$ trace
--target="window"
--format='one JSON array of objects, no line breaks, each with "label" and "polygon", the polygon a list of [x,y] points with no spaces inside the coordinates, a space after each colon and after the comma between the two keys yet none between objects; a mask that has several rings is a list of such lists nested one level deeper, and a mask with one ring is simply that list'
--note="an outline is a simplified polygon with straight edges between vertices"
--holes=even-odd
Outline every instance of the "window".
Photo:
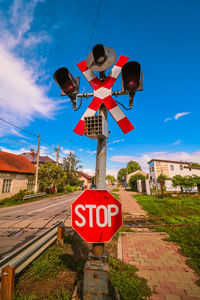
[{"label": "window", "polygon": [[5,179],[3,180],[2,193],[9,193],[11,190],[11,185],[12,179]]},{"label": "window", "polygon": [[183,170],[183,165],[180,165],[180,170]]},{"label": "window", "polygon": [[189,168],[189,171],[191,171],[191,168]]},{"label": "window", "polygon": [[172,165],[170,165],[170,170],[173,171],[174,170],[174,166]]}]

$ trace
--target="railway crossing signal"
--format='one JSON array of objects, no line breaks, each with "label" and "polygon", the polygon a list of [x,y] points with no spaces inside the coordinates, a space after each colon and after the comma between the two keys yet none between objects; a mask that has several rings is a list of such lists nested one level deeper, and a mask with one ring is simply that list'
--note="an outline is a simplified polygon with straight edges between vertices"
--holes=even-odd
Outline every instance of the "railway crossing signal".
[{"label": "railway crossing signal", "polygon": [[85,60],[79,63],[78,66],[81,71],[90,84],[94,90],[94,97],[92,101],[75,128],[74,132],[82,136],[84,132],[84,117],[91,117],[95,115],[101,105],[104,104],[115,120],[121,129],[125,134],[135,128],[133,126],[118,105],[115,101],[112,96],[112,87],[115,82],[120,74],[123,66],[125,65],[129,58],[124,56],[120,56],[116,63],[102,84],[93,71],[88,68]]},{"label": "railway crossing signal", "polygon": [[[84,299],[94,299],[91,295],[97,296],[97,290],[99,299],[105,299],[105,295],[108,295],[108,256],[104,248],[104,242],[109,241],[122,225],[121,203],[105,190],[106,180],[106,141],[108,137],[107,114],[107,109],[125,134],[134,129],[131,123],[120,108],[112,96],[129,95],[129,107],[132,108],[133,104],[133,98],[136,91],[142,90],[140,64],[137,62],[128,62],[129,58],[125,56],[120,56],[116,63],[116,52],[111,48],[98,44],[93,49],[86,59],[77,65],[93,89],[94,93],[79,93],[79,82],[78,78],[74,78],[67,68],[61,68],[56,71],[54,75],[54,79],[61,89],[61,95],[69,96],[72,102],[74,110],[78,110],[81,105],[77,108],[77,99],[85,97],[94,97],[75,128],[74,132],[80,135],[84,133],[89,137],[97,139],[96,172],[96,186],[97,190],[89,190],[84,192],[72,205],[72,226],[85,241],[93,243],[93,252],[90,254],[85,266],[84,272],[83,289]],[[112,87],[119,76],[122,70],[122,87],[121,91],[112,92]],[[98,272],[102,274],[96,281],[97,265],[98,260]],[[106,78],[105,71],[112,66],[112,69]],[[98,78],[93,71],[100,73]],[[99,111],[98,117],[94,115]]]}]

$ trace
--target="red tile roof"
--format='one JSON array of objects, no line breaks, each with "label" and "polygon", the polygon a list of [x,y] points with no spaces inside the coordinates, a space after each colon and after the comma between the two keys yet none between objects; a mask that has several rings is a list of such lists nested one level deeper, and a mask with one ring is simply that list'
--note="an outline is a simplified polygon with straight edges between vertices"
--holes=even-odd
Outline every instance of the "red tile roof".
[{"label": "red tile roof", "polygon": [[78,171],[78,173],[89,180],[92,180],[92,176],[89,175],[81,171]]},{"label": "red tile roof", "polygon": [[27,173],[34,174],[35,172],[35,166],[26,158],[19,155],[17,155],[1,151],[0,152],[0,171],[11,172],[23,173]]},{"label": "red tile roof", "polygon": [[[31,162],[34,164],[36,164],[37,157],[37,153],[33,151],[34,152],[28,152],[20,154],[21,156],[25,157]],[[55,162],[55,161],[48,156],[39,156],[39,163],[52,162],[56,163]]]}]

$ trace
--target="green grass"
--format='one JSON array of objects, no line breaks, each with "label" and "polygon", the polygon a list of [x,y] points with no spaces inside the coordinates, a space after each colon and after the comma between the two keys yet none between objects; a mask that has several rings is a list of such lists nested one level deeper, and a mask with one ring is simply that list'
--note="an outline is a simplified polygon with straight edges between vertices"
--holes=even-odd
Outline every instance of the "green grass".
[{"label": "green grass", "polygon": [[111,191],[114,192],[119,192],[121,190],[119,188],[115,188]]},{"label": "green grass", "polygon": [[[174,242],[181,247],[181,251],[183,255],[190,259],[186,262],[200,275],[200,196],[181,196],[175,199],[170,197],[162,199],[145,195],[134,195],[134,198],[139,202],[143,209],[147,211],[150,217],[160,217],[160,220],[156,219],[153,223],[160,224],[160,227],[156,230],[160,231],[164,231],[168,233],[170,237],[168,240],[170,240]],[[162,227],[162,224],[187,224],[190,226],[176,227]]]},{"label": "green grass", "polygon": [[151,291],[147,284],[146,280],[137,276],[136,274],[137,268],[131,265],[123,263],[122,261],[115,259],[111,257],[109,260],[110,269],[109,273],[109,277],[112,284],[114,286],[118,289],[120,295],[120,299],[123,300],[140,300],[149,299],[150,294],[151,296]]},{"label": "green grass", "polygon": [[[35,291],[31,290],[31,285],[35,286],[42,281],[49,282],[50,286],[52,281],[57,278],[58,273],[65,271],[69,271],[74,274],[82,274],[85,262],[85,259],[71,254],[73,252],[72,248],[77,247],[81,247],[82,243],[80,239],[73,236],[67,235],[64,239],[64,245],[58,245],[56,244],[50,247],[37,258],[28,266],[17,280],[15,296],[15,299],[20,300],[34,300],[38,299],[38,295],[35,295]],[[60,299],[67,300],[71,299],[71,297],[73,290],[73,283],[68,290],[61,286],[59,287],[49,295],[50,294],[43,296],[43,291],[41,291],[39,299],[45,299],[49,300]],[[28,292],[22,292],[21,289],[24,286],[29,287]]]},{"label": "green grass", "polygon": [[120,194],[116,193],[111,192],[111,193],[119,202],[119,195]]},{"label": "green grass", "polygon": [[70,192],[65,192],[53,194],[47,194],[43,196],[39,197],[32,198],[24,200],[23,198],[25,194],[25,193],[20,191],[20,192],[10,197],[0,200],[0,208],[3,207],[15,206],[17,205],[29,203],[33,202],[47,198],[55,197],[64,195],[69,193]]}]

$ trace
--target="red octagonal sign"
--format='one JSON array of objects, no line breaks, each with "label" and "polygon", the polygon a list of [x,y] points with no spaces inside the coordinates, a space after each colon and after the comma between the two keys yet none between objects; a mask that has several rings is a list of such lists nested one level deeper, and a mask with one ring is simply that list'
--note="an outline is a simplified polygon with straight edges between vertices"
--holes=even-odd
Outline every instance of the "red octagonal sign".
[{"label": "red octagonal sign", "polygon": [[108,242],[115,234],[119,230],[122,225],[122,214],[121,203],[106,190],[85,190],[79,198],[76,199],[72,205],[72,226],[79,235],[87,242],[95,243],[104,242]]}]

